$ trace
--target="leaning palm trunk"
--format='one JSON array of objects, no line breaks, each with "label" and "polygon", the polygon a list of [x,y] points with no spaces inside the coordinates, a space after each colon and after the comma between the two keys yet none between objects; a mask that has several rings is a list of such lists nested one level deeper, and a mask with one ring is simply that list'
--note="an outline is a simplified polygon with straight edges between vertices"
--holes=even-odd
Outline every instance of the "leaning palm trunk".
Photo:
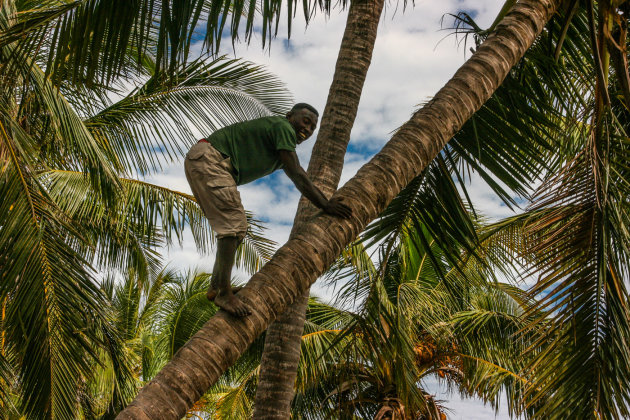
[{"label": "leaning palm trunk", "polygon": [[448,141],[494,92],[514,65],[518,62],[555,11],[560,0],[524,0],[516,4],[496,30],[427,105],[415,113],[409,121],[402,126],[380,152],[337,192],[353,210],[353,217],[347,221],[319,213],[301,228],[249,282],[239,295],[252,308],[252,315],[241,319],[235,318],[222,311],[207,322],[204,326],[140,392],[134,401],[119,415],[119,419],[180,419],[195,402],[269,325],[279,315],[316,280],[350,242],[383,210],[399,191],[426,167]]},{"label": "leaning palm trunk", "polygon": [[[355,120],[364,83],[371,60],[384,0],[354,0],[351,4],[333,78],[318,135],[309,164],[308,174],[313,183],[328,196],[332,195],[337,188],[342,171],[345,153],[350,137],[350,133]],[[310,287],[308,287],[294,301],[286,311],[268,328],[266,337],[254,407],[254,419],[288,419],[290,415],[290,408],[294,393],[294,388],[301,347],[301,339],[305,321]],[[291,235],[291,239],[299,234],[303,225],[317,213],[317,209],[307,199],[301,198]]]}]

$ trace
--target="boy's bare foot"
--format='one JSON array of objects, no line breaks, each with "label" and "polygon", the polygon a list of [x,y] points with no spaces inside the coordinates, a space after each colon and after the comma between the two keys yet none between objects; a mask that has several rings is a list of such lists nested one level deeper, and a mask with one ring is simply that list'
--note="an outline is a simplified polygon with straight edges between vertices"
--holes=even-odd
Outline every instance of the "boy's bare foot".
[{"label": "boy's bare foot", "polygon": [[214,304],[222,309],[226,310],[229,313],[237,317],[244,317],[251,314],[251,312],[249,308],[235,296],[230,293],[225,294],[219,294],[215,297]]},{"label": "boy's bare foot", "polygon": [[[214,288],[210,287],[212,288],[209,288],[206,294],[207,299],[212,302],[214,302],[216,297],[219,293],[219,289]],[[239,292],[243,287],[244,286],[232,286],[232,293],[235,294]]]}]

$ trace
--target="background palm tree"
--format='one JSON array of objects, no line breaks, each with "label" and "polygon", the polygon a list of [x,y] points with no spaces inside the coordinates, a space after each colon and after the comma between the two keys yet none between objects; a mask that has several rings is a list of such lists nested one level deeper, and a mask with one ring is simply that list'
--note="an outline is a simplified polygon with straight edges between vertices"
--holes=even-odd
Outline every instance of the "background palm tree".
[{"label": "background palm tree", "polygon": [[[162,271],[157,275],[146,278],[138,276],[132,269],[124,278],[116,280],[111,276],[102,281],[101,287],[106,299],[106,311],[120,340],[116,354],[119,359],[112,359],[109,353],[100,353],[92,368],[92,374],[87,379],[81,402],[81,414],[87,418],[113,418],[142,382],[156,372],[167,359],[158,345],[158,337],[154,332],[156,324],[156,316],[167,289],[180,280],[173,271]],[[115,375],[121,364],[119,360],[123,361],[122,365],[126,370],[127,376]]]},{"label": "background palm tree", "polygon": [[[127,363],[126,367],[132,374],[125,377],[123,382],[114,373],[115,360],[110,360],[106,354],[93,366],[94,372],[87,385],[83,402],[83,415],[88,418],[113,418],[143,384],[149,381],[173,355],[217,310],[216,306],[205,303],[205,296],[210,280],[210,274],[194,271],[181,274],[171,270],[163,270],[157,275],[143,281],[133,272],[118,281],[108,278],[100,284],[107,298],[107,308],[118,335],[123,341],[118,353]],[[218,389],[223,389],[230,385],[250,363],[251,356],[246,355],[230,372],[226,373],[220,384],[192,408],[191,412],[208,412],[212,398],[216,397]],[[131,390],[122,401],[117,400],[117,389]],[[261,345],[252,347],[259,359]]]},{"label": "background palm tree", "polygon": [[[323,112],[318,134],[309,163],[307,174],[314,184],[328,197],[336,191],[342,173],[344,158],[357,112],[364,83],[370,65],[381,14],[384,6],[384,1],[359,1],[351,2],[326,106]],[[294,390],[309,295],[308,287],[302,294],[267,330],[265,350],[263,356],[255,406],[255,417],[263,419],[289,419]],[[313,217],[319,210],[306,199],[301,198],[292,229],[292,234],[299,232],[303,223]]]},{"label": "background palm tree", "polygon": [[[0,299],[3,303],[2,339],[3,377],[20,396],[19,412],[38,418],[74,418],[83,403],[84,384],[90,382],[94,363],[104,358],[110,363],[121,386],[129,374],[120,338],[106,310],[105,297],[96,282],[98,272],[133,270],[141,283],[160,268],[157,248],[181,239],[184,226],[190,226],[199,248],[208,250],[213,238],[207,222],[191,196],[142,182],[138,177],[152,173],[177,156],[199,135],[190,126],[205,134],[231,122],[284,112],[292,102],[282,83],[256,65],[223,57],[191,59],[185,57],[189,40],[177,51],[170,48],[169,53],[184,55],[164,69],[159,42],[166,28],[144,20],[146,14],[126,15],[135,8],[97,2],[30,2],[8,1],[0,5],[0,194],[3,198],[0,208]],[[257,222],[239,253],[240,264],[252,272],[271,254],[272,244],[261,237]],[[126,403],[135,389],[115,387],[114,411]],[[2,409],[12,407],[10,395],[2,392]],[[90,27],[89,36],[77,36]],[[76,59],[65,59],[72,53]]]},{"label": "background palm tree", "polygon": [[[628,177],[626,159],[629,136],[630,106],[628,91],[628,2],[573,2],[566,2],[561,14],[548,25],[548,29],[533,49],[525,57],[519,73],[533,94],[518,96],[518,88],[513,89],[515,103],[547,103],[543,115],[547,123],[539,127],[552,142],[553,149],[542,154],[548,166],[525,214],[497,223],[495,234],[521,238],[513,243],[513,255],[523,262],[526,275],[537,280],[527,293],[532,300],[531,311],[543,308],[554,316],[549,320],[532,320],[527,328],[544,332],[535,348],[536,355],[523,371],[531,380],[525,397],[536,418],[623,418],[628,416],[630,368],[628,294]],[[504,127],[519,119],[499,117],[496,125]]]}]

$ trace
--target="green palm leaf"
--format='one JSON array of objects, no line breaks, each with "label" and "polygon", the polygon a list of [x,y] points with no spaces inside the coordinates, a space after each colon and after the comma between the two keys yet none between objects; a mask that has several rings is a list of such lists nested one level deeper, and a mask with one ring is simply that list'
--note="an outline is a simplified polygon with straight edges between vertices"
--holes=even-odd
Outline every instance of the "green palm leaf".
[{"label": "green palm leaf", "polygon": [[[261,27],[263,45],[276,34],[278,21],[283,7],[283,2],[233,1],[177,0],[163,2],[144,0],[107,2],[100,0],[81,0],[70,2],[59,0],[49,0],[44,2],[15,2],[14,9],[5,8],[5,19],[0,29],[0,47],[14,44],[23,56],[45,53],[47,71],[54,81],[71,80],[73,84],[106,84],[129,72],[140,73],[146,56],[155,61],[157,72],[166,71],[172,75],[177,67],[188,61],[191,44],[203,38],[208,50],[217,51],[225,28],[231,32],[233,42],[238,39],[244,26],[244,39],[249,41],[257,24]],[[329,12],[331,1],[305,1],[301,3],[307,23],[317,8]],[[286,6],[289,26],[297,11],[298,3],[289,2]],[[41,38],[47,41],[43,52],[38,42]],[[130,66],[129,56],[136,57],[135,68]],[[204,30],[200,30],[202,20],[207,21]]]},{"label": "green palm leaf", "polygon": [[[87,170],[96,193],[105,196],[116,184],[114,170],[110,164],[112,155],[106,144],[100,143],[91,134],[59,90],[45,77],[43,71],[29,60],[19,63],[20,76],[29,89],[23,92],[16,119],[5,105],[0,106],[0,117],[5,128],[5,141],[11,141],[14,150],[19,159],[32,165],[33,169],[49,164],[69,169],[83,168]],[[23,121],[19,125],[16,121]]]},{"label": "green palm leaf", "polygon": [[[600,43],[596,46],[602,54],[593,58],[593,48],[605,23],[620,11],[608,8],[610,2],[598,2],[596,11],[593,3],[567,2],[568,8],[548,25],[548,30],[526,55],[522,67],[525,80],[537,79],[535,95],[517,88],[511,90],[523,107],[543,97],[554,110],[539,109],[549,117],[544,134],[553,140],[554,150],[543,155],[547,162],[542,185],[533,198],[533,205],[526,213],[498,225],[495,231],[504,238],[513,237],[507,245],[526,267],[526,273],[539,279],[523,302],[529,307],[521,334],[533,334],[536,339],[530,347],[530,360],[521,371],[530,380],[523,395],[530,413],[539,418],[620,418],[628,415],[628,393],[624,391],[630,378],[630,352],[626,344],[629,335],[627,285],[621,279],[627,277],[628,269],[627,197],[629,192],[627,179],[628,109],[624,104],[623,83],[617,81],[623,72],[606,70],[610,45]],[[529,115],[517,115],[496,122],[499,131],[514,124],[514,120],[529,121]],[[609,20],[609,31],[620,21]],[[621,41],[627,51],[628,37]],[[519,231],[523,236],[519,239],[512,236]]]},{"label": "green palm leaf", "polygon": [[0,248],[5,259],[0,270],[0,299],[6,303],[5,328],[7,343],[20,362],[16,368],[24,412],[35,417],[50,416],[69,419],[73,418],[77,402],[77,384],[90,374],[90,362],[95,356],[95,348],[100,345],[89,339],[101,325],[107,328],[108,322],[102,311],[102,300],[91,274],[86,268],[86,263],[66,242],[69,235],[77,235],[76,230],[50,210],[54,207],[39,185],[28,185],[12,165],[3,170],[4,183],[0,184],[0,192],[5,198],[0,206],[0,215],[10,215],[0,230]]},{"label": "green palm leaf", "polygon": [[193,139],[207,135],[219,128],[236,122],[273,114],[285,113],[292,103],[291,96],[280,81],[261,67],[245,61],[220,57],[213,60],[199,59],[176,68],[171,80],[161,73],[153,73],[151,78],[124,98],[87,119],[85,123],[94,136],[113,146],[116,158],[127,170],[147,173],[160,167],[160,163],[166,160],[170,161],[182,155]]},{"label": "green palm leaf", "polygon": [[[42,175],[48,184],[50,195],[67,215],[82,225],[92,238],[93,247],[90,255],[105,267],[114,268],[124,271],[128,267],[132,267],[144,275],[153,269],[156,273],[159,262],[152,249],[164,239],[169,244],[176,238],[181,241],[184,229],[189,225],[199,249],[207,253],[214,240],[214,236],[206,218],[192,196],[162,187],[135,180],[119,179],[122,187],[116,197],[117,206],[113,207],[92,198],[90,187],[81,173],[64,171],[49,171]],[[275,245],[272,241],[262,236],[263,226],[248,214],[249,229],[237,255],[237,264],[252,273],[273,254]]]}]

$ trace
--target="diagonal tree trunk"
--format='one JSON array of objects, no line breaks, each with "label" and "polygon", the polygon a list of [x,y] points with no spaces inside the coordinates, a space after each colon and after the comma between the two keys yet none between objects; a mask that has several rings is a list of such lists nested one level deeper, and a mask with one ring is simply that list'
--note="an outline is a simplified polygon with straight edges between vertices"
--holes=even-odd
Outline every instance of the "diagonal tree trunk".
[{"label": "diagonal tree trunk", "polygon": [[280,314],[315,281],[349,243],[382,211],[398,192],[425,168],[447,142],[496,90],[510,70],[520,59],[553,14],[560,0],[521,0],[492,34],[429,103],[415,113],[409,121],[402,126],[380,152],[337,192],[353,210],[353,219],[343,220],[320,213],[301,228],[249,282],[239,295],[252,309],[252,315],[241,319],[234,318],[222,311],[209,320],[198,333],[189,340],[151,382],[142,388],[135,400],[119,414],[119,419],[179,419],[240,355],[269,325]]},{"label": "diagonal tree trunk", "polygon": [[[319,131],[307,172],[314,184],[329,197],[336,191],[342,171],[344,159],[352,128],[355,120],[364,83],[371,60],[384,0],[356,0],[351,2],[346,25],[326,106],[323,113]],[[310,288],[309,286],[267,330],[254,407],[254,419],[289,419],[301,347],[301,339],[305,320]],[[301,227],[319,211],[307,199],[301,198],[290,239],[299,234]]]}]

